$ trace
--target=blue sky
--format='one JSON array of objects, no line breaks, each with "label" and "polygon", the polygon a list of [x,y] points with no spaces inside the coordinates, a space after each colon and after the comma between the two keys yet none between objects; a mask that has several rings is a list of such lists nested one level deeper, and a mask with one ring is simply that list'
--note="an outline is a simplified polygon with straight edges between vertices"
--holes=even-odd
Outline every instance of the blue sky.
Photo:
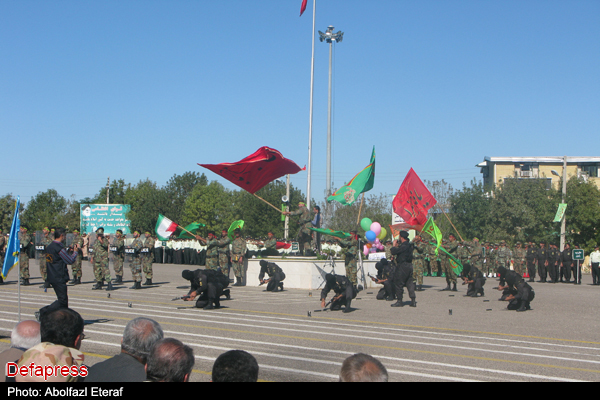
[{"label": "blue sky", "polygon": [[[132,183],[148,178],[163,186],[172,175],[196,170],[232,189],[237,188],[196,164],[238,161],[266,144],[304,167],[308,160],[312,1],[303,17],[299,17],[301,0],[98,0],[82,1],[0,0],[0,127],[2,144],[0,195],[11,193],[26,202],[38,193],[53,188],[66,198],[94,196],[110,177]],[[411,166],[423,180],[445,180],[458,189],[481,175],[475,165],[488,156],[597,156],[600,139],[600,0],[481,1],[317,0],[316,29],[324,32],[329,24],[344,32],[344,42],[334,45],[333,184],[338,188],[368,164],[372,146],[376,147],[377,165],[374,193],[395,194]],[[329,46],[316,39],[312,182],[311,196],[321,202],[325,188],[328,66]],[[292,176],[292,184],[306,192],[306,171]]]}]

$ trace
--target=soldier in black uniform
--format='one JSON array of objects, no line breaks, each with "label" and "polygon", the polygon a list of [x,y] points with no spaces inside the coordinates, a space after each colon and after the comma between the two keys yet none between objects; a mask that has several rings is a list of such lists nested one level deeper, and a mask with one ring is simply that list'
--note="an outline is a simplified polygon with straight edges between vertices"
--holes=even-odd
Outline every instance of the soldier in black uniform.
[{"label": "soldier in black uniform", "polygon": [[220,307],[220,296],[225,295],[229,300],[230,296],[229,289],[223,289],[229,285],[228,279],[219,271],[198,269],[194,271],[186,270],[182,271],[182,278],[190,281],[191,287],[187,297],[184,298],[185,301],[193,301],[198,295],[200,296],[196,302],[196,307],[205,309],[206,310]]},{"label": "soldier in black uniform", "polygon": [[[264,260],[260,260],[259,265],[260,263],[261,268],[258,279],[262,284],[267,283],[267,291],[277,292],[283,290],[283,282],[282,282],[285,278],[285,274],[282,270],[277,264]],[[264,279],[265,274],[269,275],[269,279],[265,280]]]},{"label": "soldier in black uniform", "polygon": [[351,311],[351,302],[356,296],[359,291],[363,289],[360,284],[356,289],[352,284],[352,283],[347,277],[340,275],[327,274],[325,278],[326,286],[322,289],[320,298],[321,300],[321,307],[325,308],[326,304],[325,302],[328,293],[332,290],[334,291],[335,295],[332,300],[330,309],[333,311],[341,309],[342,305],[346,306],[342,312],[347,313]]},{"label": "soldier in black uniform", "polygon": [[547,278],[548,258],[548,251],[545,246],[545,243],[541,242],[540,247],[537,252],[537,257],[538,270],[540,277],[540,282],[545,283]]},{"label": "soldier in black uniform", "polygon": [[503,267],[502,267],[497,270],[500,275],[500,282],[497,290],[504,290],[503,295],[499,300],[509,302],[507,309],[511,310],[515,310],[519,312],[530,310],[530,303],[536,295],[530,285],[518,274]]},{"label": "soldier in black uniform", "polygon": [[413,269],[412,265],[413,247],[408,238],[408,232],[404,231],[401,231],[399,241],[395,241],[394,245],[391,249],[391,253],[394,259],[395,267],[395,272],[393,278],[397,302],[391,305],[393,307],[403,307],[402,299],[405,286],[411,299],[410,307],[416,307],[415,283],[413,277]]},{"label": "soldier in black uniform", "polygon": [[529,276],[529,282],[534,282],[536,275],[536,270],[537,250],[533,242],[529,242],[526,253],[526,257],[527,269]]},{"label": "soldier in black uniform", "polygon": [[548,274],[550,277],[549,283],[556,283],[558,279],[558,261],[560,253],[555,244],[550,244],[548,251]]},{"label": "soldier in black uniform", "polygon": [[478,297],[479,293],[483,298],[484,294],[484,291],[483,287],[486,281],[484,275],[478,268],[471,264],[467,263],[463,266],[462,276],[464,283],[468,285],[466,296],[473,297]]},{"label": "soldier in black uniform", "polygon": [[572,258],[572,251],[570,248],[570,244],[566,243],[564,249],[561,254],[560,282],[563,282],[563,278],[564,276],[565,282],[569,283],[571,279],[571,268],[573,263]]},{"label": "soldier in black uniform", "polygon": [[386,259],[384,258],[376,263],[375,267],[378,272],[376,277],[370,277],[375,283],[383,285],[383,288],[381,288],[376,296],[376,300],[382,300],[393,301],[395,297],[395,291],[393,283],[393,277],[395,270],[394,265]]}]

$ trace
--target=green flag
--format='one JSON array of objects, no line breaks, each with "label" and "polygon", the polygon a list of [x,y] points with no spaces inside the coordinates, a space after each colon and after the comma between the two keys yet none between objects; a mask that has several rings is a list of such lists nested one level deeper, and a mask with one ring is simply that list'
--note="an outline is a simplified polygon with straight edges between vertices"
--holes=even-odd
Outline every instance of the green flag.
[{"label": "green flag", "polygon": [[[186,230],[193,233],[197,233],[197,230],[202,227],[206,227],[204,226],[206,225],[198,222],[193,222],[185,227]],[[193,238],[188,232],[184,231],[183,231],[179,234],[178,238]]]},{"label": "green flag", "polygon": [[437,244],[435,252],[436,256],[438,253],[438,249],[440,248],[442,241],[442,234],[440,230],[434,222],[432,217],[429,217],[428,221],[427,221],[423,227],[422,232],[428,233],[430,235],[437,241]]},{"label": "green flag", "polygon": [[553,222],[561,222],[565,213],[567,205],[566,203],[560,203],[556,214]]},{"label": "green flag", "polygon": [[233,222],[232,223],[228,230],[228,237],[231,239],[233,239],[234,233],[235,230],[239,228],[243,228],[244,224],[244,221],[242,220],[237,220]]},{"label": "green flag", "polygon": [[327,198],[328,203],[334,200],[344,205],[351,205],[357,200],[359,195],[372,189],[374,184],[375,166],[375,148],[373,147],[370,164],[357,174],[352,179],[347,185],[341,187],[337,191]]},{"label": "green flag", "polygon": [[331,236],[337,237],[343,239],[347,238],[351,236],[350,234],[342,231],[334,231],[330,229],[318,228],[312,228],[312,227],[308,229],[310,229],[316,232]]},{"label": "green flag", "polygon": [[[461,274],[463,270],[463,267],[460,261],[442,247],[438,247],[448,256],[448,260],[449,262],[451,267],[457,275]],[[432,245],[434,243],[430,242],[431,246]]]}]

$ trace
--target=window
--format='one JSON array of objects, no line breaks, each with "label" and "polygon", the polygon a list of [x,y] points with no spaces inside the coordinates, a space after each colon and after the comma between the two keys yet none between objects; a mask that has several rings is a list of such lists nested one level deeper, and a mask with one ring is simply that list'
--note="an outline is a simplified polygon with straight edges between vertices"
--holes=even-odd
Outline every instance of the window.
[{"label": "window", "polygon": [[586,173],[589,177],[595,177],[595,178],[599,177],[598,172],[599,167],[599,163],[582,163],[580,166],[582,172]]}]

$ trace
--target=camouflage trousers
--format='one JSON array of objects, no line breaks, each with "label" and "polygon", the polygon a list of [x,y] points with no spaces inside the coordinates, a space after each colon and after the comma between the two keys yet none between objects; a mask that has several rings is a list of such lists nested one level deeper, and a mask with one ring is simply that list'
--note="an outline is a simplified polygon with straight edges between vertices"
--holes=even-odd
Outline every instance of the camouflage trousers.
[{"label": "camouflage trousers", "polygon": [[311,250],[311,246],[312,238],[311,231],[305,228],[303,228],[298,232],[297,239],[299,243],[299,248],[302,255],[307,255],[306,251]]},{"label": "camouflage trousers", "polygon": [[345,265],[346,273],[346,277],[351,281],[353,286],[357,286],[357,262],[356,258],[352,257],[350,258],[346,254]]},{"label": "camouflage trousers", "polygon": [[71,265],[72,272],[73,278],[81,278],[82,276],[82,259],[81,255],[77,255],[76,261]]},{"label": "camouflage trousers", "polygon": [[441,263],[442,267],[442,270],[445,275],[446,279],[446,281],[448,284],[452,283],[456,284],[457,280],[457,278],[456,274],[450,265],[450,263],[447,259],[443,259]]},{"label": "camouflage trousers", "polygon": [[514,271],[519,274],[522,275],[523,273],[526,269],[526,262],[523,258],[522,260],[516,259],[514,265]]},{"label": "camouflage trousers", "polygon": [[145,255],[141,257],[142,267],[143,272],[147,280],[148,279],[152,279],[153,277],[152,264],[153,259],[151,258],[154,257],[150,254],[151,255]]},{"label": "camouflage trousers", "polygon": [[141,260],[140,256],[134,256],[131,263],[130,264],[130,268],[132,273],[132,277],[135,283],[136,282],[141,282],[142,278],[141,277],[142,268],[141,264]]},{"label": "camouflage trousers", "polygon": [[30,278],[29,267],[29,257],[23,252],[24,253],[20,253],[19,258],[20,274],[20,278],[24,279],[28,279]]},{"label": "camouflage trousers", "polygon": [[227,254],[228,253],[219,253],[218,259],[219,267],[220,268],[222,273],[228,278],[229,278],[229,258]]},{"label": "camouflage trousers", "polygon": [[217,271],[219,268],[219,261],[218,256],[207,256],[206,258],[205,265],[206,269]]},{"label": "camouflage trousers", "polygon": [[124,255],[114,255],[113,263],[113,267],[116,276],[123,276]]},{"label": "camouflage trousers", "polygon": [[422,259],[413,258],[412,264],[413,266],[413,277],[418,286],[423,284],[423,279],[425,264],[424,260]]},{"label": "camouflage trousers", "polygon": [[[244,258],[240,256],[234,256],[236,255],[232,256],[232,267],[234,272],[234,276],[241,279],[243,277],[244,263]],[[239,261],[235,261],[235,257],[239,257]]]},{"label": "camouflage trousers", "polygon": [[96,282],[101,282],[105,280],[110,283],[111,279],[109,267],[109,263],[108,259],[105,260],[100,260],[98,261],[94,260],[93,269],[94,275]]},{"label": "camouflage trousers", "polygon": [[38,256],[38,260],[40,271],[41,276],[44,282],[45,281],[47,280],[47,268],[46,264],[45,253],[38,252],[37,254]]}]

